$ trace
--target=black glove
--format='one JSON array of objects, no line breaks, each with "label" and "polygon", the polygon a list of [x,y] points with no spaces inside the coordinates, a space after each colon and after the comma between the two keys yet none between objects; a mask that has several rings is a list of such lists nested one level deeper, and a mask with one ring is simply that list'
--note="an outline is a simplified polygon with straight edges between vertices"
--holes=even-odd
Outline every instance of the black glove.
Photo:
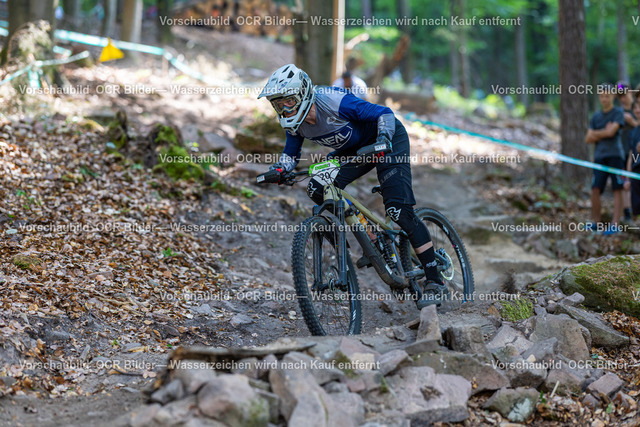
[{"label": "black glove", "polygon": [[379,144],[387,144],[388,149],[384,151],[387,153],[393,152],[392,151],[392,143],[391,139],[387,133],[383,132],[381,132],[377,137],[376,141],[376,145]]},{"label": "black glove", "polygon": [[286,169],[282,163],[278,162],[269,167],[269,170],[279,170],[282,172],[286,172]]}]

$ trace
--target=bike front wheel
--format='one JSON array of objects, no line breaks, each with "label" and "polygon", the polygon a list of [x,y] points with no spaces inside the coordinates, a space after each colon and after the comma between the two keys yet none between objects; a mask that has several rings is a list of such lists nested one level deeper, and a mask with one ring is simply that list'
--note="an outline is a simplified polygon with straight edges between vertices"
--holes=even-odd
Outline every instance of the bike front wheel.
[{"label": "bike front wheel", "polygon": [[360,333],[361,325],[361,304],[359,296],[359,288],[356,273],[348,251],[346,253],[347,283],[340,283],[340,274],[337,245],[340,229],[333,221],[321,216],[313,216],[303,221],[294,237],[292,249],[292,263],[294,283],[303,317],[312,335],[351,335]]},{"label": "bike front wheel", "polygon": [[[459,235],[451,223],[442,213],[430,208],[420,208],[415,211],[418,218],[426,225],[432,240],[439,272],[443,281],[447,286],[449,294],[444,296],[444,304],[451,308],[472,300],[474,295],[474,281],[472,269],[465,247]],[[401,261],[405,270],[410,270],[421,264],[415,255],[411,255],[408,239],[404,238],[401,244]]]}]

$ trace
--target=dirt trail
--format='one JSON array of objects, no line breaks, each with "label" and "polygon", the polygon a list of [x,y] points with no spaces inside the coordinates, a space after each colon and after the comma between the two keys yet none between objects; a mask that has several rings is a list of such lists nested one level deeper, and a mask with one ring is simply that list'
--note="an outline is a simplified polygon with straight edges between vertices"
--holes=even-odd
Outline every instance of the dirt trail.
[{"label": "dirt trail", "polygon": [[[199,327],[199,335],[181,336],[181,344],[203,344],[221,346],[262,345],[283,336],[305,336],[309,334],[295,298],[290,265],[291,232],[271,231],[231,231],[205,233],[201,236],[209,242],[208,250],[223,255],[215,269],[226,278],[223,290],[228,299],[199,300],[191,308],[189,322],[168,324],[167,329]],[[436,208],[448,216],[463,237],[472,263],[478,292],[489,292],[500,289],[512,271],[517,271],[515,278],[518,285],[558,270],[563,263],[524,250],[513,242],[510,236],[491,232],[491,223],[509,220],[499,206],[483,197],[483,178],[491,166],[474,163],[441,165],[416,163],[413,167],[414,190],[418,205]],[[136,132],[143,135],[154,121],[172,123],[181,129],[189,125],[192,131],[215,132],[228,137],[260,114],[271,112],[268,103],[255,100],[253,96],[173,94],[170,90],[149,95],[97,96],[68,100],[56,106],[61,114],[109,114],[117,109],[125,109]],[[304,183],[290,187],[254,186],[255,174],[267,168],[265,164],[242,164],[232,168],[223,168],[219,172],[234,187],[246,186],[257,192],[259,196],[249,199],[213,191],[205,192],[197,207],[181,207],[180,202],[172,201],[179,213],[175,217],[176,223],[217,225],[242,224],[275,224],[278,228],[297,225],[309,214],[312,204],[306,195]],[[114,374],[106,377],[91,377],[90,382],[103,384],[105,391],[96,395],[43,403],[41,399],[26,397],[0,399],[1,425],[45,425],[44,420],[56,420],[49,425],[97,425],[103,420],[111,420],[142,400],[140,391],[151,379]],[[126,64],[73,70],[68,77],[73,83],[95,85],[108,81],[114,84],[145,84],[158,89],[166,89],[176,82],[184,84],[172,70],[166,76],[158,73],[161,63],[145,59],[134,74]],[[251,76],[257,88],[266,76],[249,67],[237,71],[215,58],[215,52],[203,49],[206,41],[199,32],[192,45],[184,45],[185,56],[201,71],[214,73],[221,80],[251,84]],[[398,301],[392,298],[383,303],[368,300],[363,302],[363,332],[372,332],[375,328],[401,324],[418,317],[415,303]],[[427,153],[491,153],[497,149],[490,144],[441,134],[426,136],[410,128],[413,152],[420,155]],[[381,197],[370,194],[370,188],[377,184],[375,174],[371,173],[349,187],[349,191],[380,213],[382,209]],[[371,268],[357,271],[362,291],[390,295],[390,291]],[[278,53],[268,52],[269,57],[284,61],[293,56],[290,47],[277,45]],[[267,55],[263,45],[255,45],[252,51],[242,50],[243,54],[263,60]],[[141,361],[160,364],[164,356],[136,352]],[[216,43],[233,43],[232,38],[216,37]],[[478,240],[475,234],[487,235],[492,237]],[[244,47],[252,47],[246,40],[239,40]],[[360,256],[359,250],[353,250],[353,259]],[[74,325],[65,324],[68,333]],[[491,128],[494,136],[501,131]]]}]

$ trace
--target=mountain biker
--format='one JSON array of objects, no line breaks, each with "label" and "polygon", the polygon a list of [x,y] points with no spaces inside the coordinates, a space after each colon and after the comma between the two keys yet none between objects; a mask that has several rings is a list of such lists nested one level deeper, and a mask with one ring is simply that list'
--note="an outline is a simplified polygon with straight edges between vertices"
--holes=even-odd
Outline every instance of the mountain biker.
[{"label": "mountain biker", "polygon": [[[437,269],[433,244],[427,227],[414,213],[413,207],[416,203],[412,189],[409,140],[405,128],[389,108],[367,102],[339,88],[322,86],[314,86],[306,73],[292,64],[287,64],[275,71],[270,77],[257,99],[267,97],[278,115],[280,124],[286,131],[286,144],[278,163],[272,165],[270,169],[291,172],[298,163],[304,139],[336,149],[327,156],[345,158],[355,155],[358,149],[376,143],[387,143],[392,149],[383,160],[375,163],[348,163],[341,168],[333,184],[342,189],[356,179],[376,168],[386,211],[390,218],[405,231],[424,269],[426,278],[422,293],[416,297],[418,309],[441,302],[446,288]],[[317,204],[323,204],[323,185],[312,178],[307,187],[307,194]]]}]

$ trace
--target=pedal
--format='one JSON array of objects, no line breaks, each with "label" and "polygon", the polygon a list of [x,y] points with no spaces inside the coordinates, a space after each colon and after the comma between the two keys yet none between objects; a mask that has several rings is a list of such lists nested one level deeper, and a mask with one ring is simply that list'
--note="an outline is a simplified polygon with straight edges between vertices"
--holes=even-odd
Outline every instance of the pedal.
[{"label": "pedal", "polygon": [[372,265],[371,261],[364,255],[362,257],[358,259],[356,263],[356,267],[360,269],[366,267],[371,267]]}]

